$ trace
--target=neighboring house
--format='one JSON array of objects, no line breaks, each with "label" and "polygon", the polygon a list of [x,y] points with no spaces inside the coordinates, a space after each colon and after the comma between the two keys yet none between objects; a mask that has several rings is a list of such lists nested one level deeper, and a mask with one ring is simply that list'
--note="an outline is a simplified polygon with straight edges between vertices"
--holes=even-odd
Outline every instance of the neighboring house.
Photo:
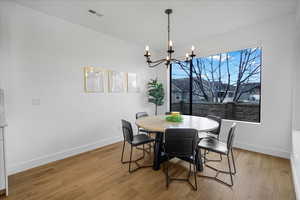
[{"label": "neighboring house", "polygon": [[190,93],[189,92],[190,86],[189,79],[187,78],[184,78],[180,79],[174,79],[172,82],[172,102],[174,103],[187,102],[185,103],[189,102],[190,97]]},{"label": "neighboring house", "polygon": [[245,83],[247,84],[243,84],[243,91],[247,91],[240,97],[239,101],[243,102],[254,103],[259,103],[260,99],[260,83]]},{"label": "neighboring house", "polygon": [[[180,79],[172,79],[172,103],[178,103],[183,102],[188,103],[190,98],[190,83],[188,78],[184,78]],[[241,90],[246,92],[239,97],[239,102],[252,103],[259,103],[260,99],[260,83],[247,83],[242,85]],[[217,82],[213,82],[208,83],[206,80],[202,80],[204,85],[209,89],[213,84],[213,90],[217,93],[213,96],[218,99],[219,102],[226,92],[227,88],[227,84]],[[193,103],[197,103],[206,102],[203,93],[198,88],[199,86],[193,82],[193,86],[194,90],[193,99]],[[234,98],[234,94],[237,86],[230,85],[228,89],[227,93],[222,103],[232,102]],[[208,98],[209,98],[211,102],[213,98],[210,91],[207,91]]]}]

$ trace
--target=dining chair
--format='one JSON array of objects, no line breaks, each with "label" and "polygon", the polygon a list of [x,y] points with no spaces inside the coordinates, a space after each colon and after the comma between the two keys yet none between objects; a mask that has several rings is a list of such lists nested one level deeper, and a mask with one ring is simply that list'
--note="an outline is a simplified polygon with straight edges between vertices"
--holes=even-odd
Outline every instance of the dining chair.
[{"label": "dining chair", "polygon": [[[233,151],[232,147],[234,140],[235,135],[236,123],[233,123],[233,124],[230,129],[227,138],[227,142],[225,143],[218,141],[220,140],[209,138],[205,138],[199,141],[198,147],[200,150],[202,149],[206,150],[227,156],[228,165],[229,171],[227,171],[221,170],[211,166],[206,163],[204,163],[205,166],[215,171],[216,171],[216,175],[214,176],[197,175],[201,177],[213,179],[228,186],[233,186],[233,177],[236,173],[236,168]],[[218,178],[219,173],[228,174],[229,174],[231,182],[229,183],[226,182]],[[233,170],[232,172],[230,160],[230,155],[233,165]],[[205,153],[204,156],[206,156]]]},{"label": "dining chair", "polygon": [[211,115],[207,115],[209,116],[205,116],[208,118],[217,122],[218,122],[219,125],[218,128],[215,129],[210,131],[204,132],[199,132],[199,135],[198,135],[200,139],[205,138],[206,138],[210,137],[219,139],[221,128],[222,122],[222,118],[217,116]]},{"label": "dining chair", "polygon": [[[149,137],[151,137],[151,132],[149,132],[149,131],[142,128],[138,126],[137,125],[138,133],[138,134],[142,133],[140,132],[148,134]],[[136,119],[137,119],[149,116],[147,112],[140,112],[136,113]],[[138,148],[139,150],[143,150],[147,152],[147,153],[151,153],[151,150],[152,146],[150,143],[148,149],[144,149]]]},{"label": "dining chair", "polygon": [[[196,151],[198,139],[198,131],[194,129],[182,128],[169,128],[165,130],[165,142],[163,147],[167,158],[167,160],[164,164],[166,179],[166,187],[168,188],[169,187],[169,183],[173,180],[182,181],[186,181],[191,185],[194,190],[197,190],[197,182],[196,155]],[[193,163],[189,162],[189,170],[187,178],[182,179],[171,177],[169,175],[169,160],[173,158],[173,157],[177,157],[190,160],[191,158]],[[193,165],[194,181],[194,186],[190,181],[191,173],[192,173],[191,165]]]},{"label": "dining chair", "polygon": [[[146,134],[141,134],[133,135],[133,131],[132,128],[131,123],[125,120],[121,120],[122,124],[122,128],[124,140],[123,144],[121,160],[122,164],[129,163],[129,173],[131,173],[141,168],[150,167],[152,167],[152,165],[148,165],[142,166],[137,162],[145,157],[145,152],[144,145],[147,144],[154,142],[155,140],[150,137]],[[133,147],[135,147],[137,148],[138,146],[142,146],[143,152],[143,156],[135,160],[132,160],[132,157]],[[130,144],[130,159],[129,161],[125,161],[123,160],[124,154],[124,150],[126,142],[129,144]],[[135,163],[137,166],[138,167],[132,170],[131,167],[131,163]]]},{"label": "dining chair", "polygon": [[[137,113],[136,114],[136,119],[139,119],[140,118],[149,116],[147,112],[139,112]],[[141,131],[142,132],[149,134],[149,131],[146,130],[142,128],[138,127],[137,126],[138,130],[138,135]]]},{"label": "dining chair", "polygon": [[[217,122],[218,122],[219,125],[218,128],[215,129],[207,132],[199,132],[198,136],[200,140],[204,138],[210,138],[219,140],[220,132],[221,132],[222,118],[217,116],[212,115],[208,115],[207,118],[208,118]],[[220,154],[219,153],[220,159],[209,159],[203,156],[204,162],[218,162],[222,161],[222,155]],[[203,155],[205,155],[209,154],[209,151],[205,150]]]}]

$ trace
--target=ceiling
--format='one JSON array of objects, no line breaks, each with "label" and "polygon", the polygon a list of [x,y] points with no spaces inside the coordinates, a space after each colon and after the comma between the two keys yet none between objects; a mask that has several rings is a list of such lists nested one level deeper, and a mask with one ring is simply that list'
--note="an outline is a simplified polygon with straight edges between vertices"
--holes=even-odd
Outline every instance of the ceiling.
[{"label": "ceiling", "polygon": [[[173,8],[173,13],[171,16],[171,37],[175,46],[185,46],[190,47],[193,41],[212,36],[228,32],[236,29],[283,15],[295,12],[296,0],[290,0],[201,0],[169,1],[121,0],[113,0],[107,1],[93,0],[14,0],[18,3],[43,12],[92,29],[127,41],[142,45],[150,44],[150,48],[158,50],[164,49],[167,44],[167,18],[163,11],[167,8]],[[88,12],[89,8],[105,15],[102,17],[98,17]]]}]

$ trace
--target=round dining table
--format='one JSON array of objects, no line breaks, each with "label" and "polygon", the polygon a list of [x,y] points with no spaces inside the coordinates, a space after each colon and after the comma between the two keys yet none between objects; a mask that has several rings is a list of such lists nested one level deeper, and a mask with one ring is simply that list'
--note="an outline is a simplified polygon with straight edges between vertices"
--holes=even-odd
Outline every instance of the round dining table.
[{"label": "round dining table", "polygon": [[[162,150],[163,139],[163,135],[165,131],[165,129],[170,128],[190,128],[198,130],[200,132],[206,132],[214,130],[219,127],[219,123],[211,119],[204,117],[195,116],[187,115],[182,115],[183,119],[182,122],[170,122],[166,121],[166,115],[160,115],[156,116],[149,116],[140,118],[136,120],[136,125],[140,128],[142,128],[152,133],[155,133],[155,141],[154,150],[153,169],[156,170],[160,170],[160,164],[164,162],[167,158]],[[196,152],[196,158],[198,172],[203,170],[201,155],[201,153],[198,149]],[[187,161],[192,161],[184,159]]]}]

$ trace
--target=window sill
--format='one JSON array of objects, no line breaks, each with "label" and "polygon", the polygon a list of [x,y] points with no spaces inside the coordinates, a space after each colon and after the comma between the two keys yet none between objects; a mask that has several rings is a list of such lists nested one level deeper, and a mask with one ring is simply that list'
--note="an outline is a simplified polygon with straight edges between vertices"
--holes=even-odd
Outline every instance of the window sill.
[{"label": "window sill", "polygon": [[241,123],[253,125],[260,125],[263,123],[259,122],[254,122],[242,121],[236,120],[224,119],[222,120],[226,122],[237,123]]}]

